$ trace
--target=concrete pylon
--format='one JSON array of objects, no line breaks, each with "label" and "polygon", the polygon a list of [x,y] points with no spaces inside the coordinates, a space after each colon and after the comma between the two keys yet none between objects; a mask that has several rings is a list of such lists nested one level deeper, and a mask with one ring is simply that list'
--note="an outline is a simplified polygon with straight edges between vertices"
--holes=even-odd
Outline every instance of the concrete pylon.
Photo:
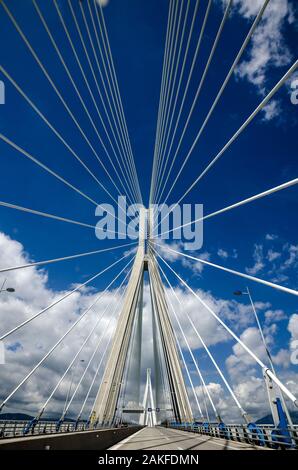
[{"label": "concrete pylon", "polygon": [[166,368],[170,394],[175,420],[179,422],[193,422],[193,416],[180,364],[178,351],[176,345],[175,337],[168,311],[168,306],[166,302],[165,294],[161,278],[158,269],[156,261],[154,256],[150,255],[148,265],[152,296],[152,307],[156,316],[162,344],[162,349]]},{"label": "concrete pylon", "polygon": [[111,425],[114,421],[128,353],[134,324],[138,317],[139,304],[142,297],[144,271],[149,270],[152,295],[152,304],[158,319],[162,342],[162,350],[164,354],[168,379],[170,387],[172,404],[176,421],[186,421],[191,422],[193,418],[183,378],[171,323],[169,316],[161,279],[158,271],[157,264],[153,256],[147,253],[147,227],[150,233],[150,218],[146,209],[140,208],[139,243],[128,285],[122,311],[119,317],[110,353],[107,362],[103,377],[97,396],[92,414],[93,418],[99,425]]},{"label": "concrete pylon", "polygon": [[112,423],[114,419],[123,375],[132,332],[133,326],[136,316],[138,301],[143,280],[144,266],[145,242],[145,218],[146,214],[145,209],[140,209],[140,219],[139,244],[129,281],[122,311],[119,318],[110,353],[106,366],[102,382],[98,392],[93,412],[93,415],[98,423],[103,425]]},{"label": "concrete pylon", "polygon": [[143,405],[144,412],[140,417],[139,424],[141,425],[145,425],[151,427],[155,426],[157,424],[156,413],[156,409],[154,400],[153,395],[151,379],[151,368],[147,369],[147,376],[145,389],[143,401]]}]

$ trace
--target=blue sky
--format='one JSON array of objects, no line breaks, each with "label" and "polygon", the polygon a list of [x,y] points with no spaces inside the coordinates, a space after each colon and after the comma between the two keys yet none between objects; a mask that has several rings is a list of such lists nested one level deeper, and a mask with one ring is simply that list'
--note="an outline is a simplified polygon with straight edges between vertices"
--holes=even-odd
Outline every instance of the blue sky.
[{"label": "blue sky", "polygon": [[[148,202],[155,136],[168,8],[167,0],[110,0],[104,10],[129,132],[144,201]],[[297,107],[290,102],[290,81],[282,87],[274,98],[276,104],[272,115],[261,112],[183,202],[188,203],[202,203],[206,214],[297,177]],[[297,289],[297,187],[292,188],[207,221],[204,225],[204,244],[201,251],[211,261]],[[272,11],[272,25],[268,19],[261,24],[264,43],[250,45],[241,62],[242,66],[231,80],[168,202],[175,203],[196,177],[223,146],[297,58],[297,27],[293,1],[272,1],[278,8]],[[59,182],[0,140],[1,171],[0,200],[82,221],[92,225],[96,224],[95,207]],[[112,202],[38,117],[5,77],[0,73],[6,88],[6,104],[0,106],[0,124],[2,133],[100,203]],[[63,135],[108,189],[116,196],[115,190],[85,143],[2,8],[0,7],[0,41],[6,45],[0,49],[1,64]],[[21,243],[31,259],[38,260],[103,248],[120,242],[99,241],[92,230],[13,211],[2,207],[0,211],[0,231]],[[226,25],[169,182],[179,169],[212,102],[251,25],[254,16],[248,12],[246,0],[237,0],[231,16]],[[107,159],[62,67],[31,2],[11,0],[7,4],[92,142],[106,163]],[[195,288],[210,293],[213,298],[231,301],[233,290],[245,288],[243,280],[208,267],[202,271],[193,265],[188,267],[179,260],[172,260],[173,266]],[[55,265],[48,267],[48,287],[56,291],[68,289],[71,284],[82,282],[119,257],[119,251]],[[297,298],[250,282],[253,297],[261,305],[261,319],[265,321],[264,312],[282,310],[285,316],[277,324],[278,332],[274,335],[273,354],[289,346],[288,320],[297,310]],[[213,2],[182,118],[184,124],[223,12],[222,1]],[[96,114],[82,80],[52,2],[40,1],[39,5],[91,112],[95,120]],[[59,0],[59,5],[68,25],[91,83],[92,77],[74,28],[67,2]],[[202,1],[189,55],[193,55],[206,3]],[[274,54],[251,75],[258,53]],[[94,283],[95,289],[102,289],[115,274],[115,270]],[[229,353],[231,346],[223,343],[216,345],[218,357]],[[271,36],[278,46],[264,50],[270,35],[270,27],[277,36]],[[240,335],[241,329],[235,316],[231,322]],[[75,4],[75,11],[83,30],[79,8]],[[237,302],[247,302],[245,296]],[[206,363],[206,373],[210,373]]]}]

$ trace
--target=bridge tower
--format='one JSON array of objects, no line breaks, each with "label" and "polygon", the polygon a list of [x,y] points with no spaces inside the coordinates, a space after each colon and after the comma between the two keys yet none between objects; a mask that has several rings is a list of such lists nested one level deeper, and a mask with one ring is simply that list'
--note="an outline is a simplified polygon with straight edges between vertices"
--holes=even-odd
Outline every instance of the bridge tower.
[{"label": "bridge tower", "polygon": [[151,230],[150,212],[144,208],[140,208],[139,241],[137,251],[121,313],[119,317],[110,352],[106,365],[102,381],[96,399],[92,415],[95,421],[103,425],[111,425],[114,420],[128,353],[134,325],[141,315],[143,290],[144,278],[144,272],[148,270],[151,296],[151,303],[161,341],[169,388],[171,403],[174,416],[177,422],[191,422],[193,417],[180,364],[179,357],[164,291],[162,282],[154,255],[148,246]]}]

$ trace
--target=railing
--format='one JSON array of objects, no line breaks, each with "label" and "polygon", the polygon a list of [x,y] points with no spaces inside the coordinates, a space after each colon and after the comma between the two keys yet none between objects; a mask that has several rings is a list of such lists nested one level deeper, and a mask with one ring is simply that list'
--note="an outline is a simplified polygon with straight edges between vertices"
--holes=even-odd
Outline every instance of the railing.
[{"label": "railing", "polygon": [[[23,436],[29,436],[36,435],[64,433],[77,432],[88,431],[98,429],[106,429],[105,427],[99,426],[95,426],[91,424],[84,422],[79,423],[73,422],[66,422],[60,423],[56,421],[40,421],[32,426],[30,421],[2,420],[0,420],[0,439],[12,437]],[[122,425],[121,427],[126,427],[126,425]]]},{"label": "railing", "polygon": [[286,429],[281,428],[277,428],[273,425],[257,425],[253,423],[246,425],[239,425],[237,424],[227,425],[223,423],[171,423],[166,426],[176,429],[192,432],[217,438],[245,443],[260,447],[275,449],[298,449],[298,424],[291,427],[288,426]]}]

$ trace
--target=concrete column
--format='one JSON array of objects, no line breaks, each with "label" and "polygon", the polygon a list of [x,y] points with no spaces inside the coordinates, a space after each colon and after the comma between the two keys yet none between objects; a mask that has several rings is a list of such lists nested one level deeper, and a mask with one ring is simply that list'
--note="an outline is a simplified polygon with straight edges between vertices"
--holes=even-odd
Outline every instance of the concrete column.
[{"label": "concrete column", "polygon": [[113,422],[115,414],[128,351],[133,325],[136,317],[138,301],[140,297],[143,280],[146,229],[145,225],[146,221],[146,210],[141,208],[140,214],[139,245],[129,281],[122,311],[119,318],[112,345],[102,381],[97,396],[93,412],[94,419],[101,424],[109,424]]}]

